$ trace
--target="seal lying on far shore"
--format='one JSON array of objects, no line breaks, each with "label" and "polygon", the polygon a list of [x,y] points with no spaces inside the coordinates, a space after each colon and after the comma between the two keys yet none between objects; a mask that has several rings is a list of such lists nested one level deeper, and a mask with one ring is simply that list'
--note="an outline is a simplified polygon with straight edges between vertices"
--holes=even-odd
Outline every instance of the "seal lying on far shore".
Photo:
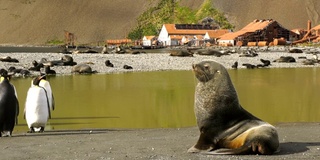
[{"label": "seal lying on far shore", "polygon": [[97,73],[97,71],[93,71],[91,67],[89,65],[82,63],[83,64],[78,64],[74,66],[73,67],[71,73],[75,73],[86,74]]},{"label": "seal lying on far shore", "polygon": [[194,108],[197,122],[200,132],[200,136],[197,143],[187,151],[194,153],[201,152],[207,154],[272,154],[278,150],[279,146],[279,141],[277,132],[275,127],[265,122],[254,116],[244,109],[239,103],[238,96],[227,71],[223,65],[213,61],[204,61],[197,64],[193,65],[193,69],[195,76],[199,81],[196,87],[195,96],[195,104]]}]

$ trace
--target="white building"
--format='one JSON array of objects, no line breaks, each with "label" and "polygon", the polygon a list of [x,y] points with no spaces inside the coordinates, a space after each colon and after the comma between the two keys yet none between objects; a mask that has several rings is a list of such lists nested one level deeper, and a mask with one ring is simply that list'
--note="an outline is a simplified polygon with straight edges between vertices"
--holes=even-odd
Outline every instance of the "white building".
[{"label": "white building", "polygon": [[153,43],[157,40],[156,36],[144,36],[142,40],[142,45],[145,46],[150,46],[155,45]]},{"label": "white building", "polygon": [[[216,40],[216,38],[224,34],[229,32],[229,30],[219,30],[209,25],[195,24],[163,24],[162,28],[158,37],[158,41],[162,42],[164,46],[181,45],[187,43],[185,42],[194,41],[198,41],[212,40]],[[195,43],[195,45],[199,45],[199,43]]]}]

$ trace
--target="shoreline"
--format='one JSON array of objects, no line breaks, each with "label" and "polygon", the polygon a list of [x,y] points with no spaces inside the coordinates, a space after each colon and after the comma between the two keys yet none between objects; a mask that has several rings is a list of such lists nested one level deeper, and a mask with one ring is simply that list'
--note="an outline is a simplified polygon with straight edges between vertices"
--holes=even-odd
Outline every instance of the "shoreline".
[{"label": "shoreline", "polygon": [[[301,53],[271,52],[258,52],[258,56],[254,57],[239,57],[239,53],[235,53],[228,55],[224,55],[220,57],[194,54],[194,57],[182,57],[170,56],[170,53],[152,53],[130,54],[104,54],[96,53],[66,54],[72,57],[77,64],[86,63],[99,74],[108,74],[132,72],[160,71],[181,70],[192,70],[192,64],[205,60],[213,60],[218,62],[225,66],[227,69],[231,69],[231,67],[235,61],[239,61],[238,69],[246,69],[246,67],[241,64],[247,63],[255,65],[262,64],[261,59],[272,61],[270,66],[263,68],[287,68],[310,67],[320,67],[320,63],[316,63],[313,65],[304,65],[303,62],[306,59],[300,59],[300,57],[304,57],[308,59],[312,59],[313,54]],[[21,69],[27,69],[33,66],[31,62],[35,60],[39,62],[43,57],[50,61],[60,60],[65,54],[60,53],[0,53],[0,57],[10,56],[12,58],[19,60],[19,63],[5,62],[0,62],[0,68],[8,69],[9,67],[14,66]],[[57,75],[71,75],[72,66],[54,66],[50,68],[56,71]],[[272,62],[281,56],[293,56],[297,61],[293,63],[286,63]],[[108,67],[104,64],[106,60],[110,60],[114,67]],[[123,68],[124,65],[128,65],[134,68],[129,70]],[[30,71],[34,75],[38,75],[38,72]],[[262,69],[261,67],[256,69]]]}]

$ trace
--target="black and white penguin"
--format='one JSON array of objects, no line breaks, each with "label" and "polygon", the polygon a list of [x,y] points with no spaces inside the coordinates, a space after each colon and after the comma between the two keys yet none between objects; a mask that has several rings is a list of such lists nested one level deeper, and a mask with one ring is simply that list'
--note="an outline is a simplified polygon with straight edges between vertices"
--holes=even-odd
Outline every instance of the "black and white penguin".
[{"label": "black and white penguin", "polygon": [[[41,74],[41,79],[39,85],[39,86],[44,88],[46,91],[49,102],[50,109],[53,110],[55,109],[55,103],[53,94],[49,80],[48,82],[46,76],[47,75]],[[33,79],[31,82],[31,86],[35,85],[33,83]]]},{"label": "black and white penguin", "polygon": [[11,136],[15,125],[16,124],[18,123],[17,118],[19,114],[19,104],[15,87],[9,81],[10,77],[7,73],[7,71],[3,71],[0,75],[0,138],[4,134]]},{"label": "black and white penguin", "polygon": [[45,80],[46,75],[41,75],[33,79],[32,84],[28,91],[25,106],[25,118],[26,120],[31,133],[36,131],[37,129],[38,131],[43,132],[47,122],[50,117],[51,119],[51,108],[53,111],[54,107],[54,100],[52,94],[51,88],[49,82]]}]

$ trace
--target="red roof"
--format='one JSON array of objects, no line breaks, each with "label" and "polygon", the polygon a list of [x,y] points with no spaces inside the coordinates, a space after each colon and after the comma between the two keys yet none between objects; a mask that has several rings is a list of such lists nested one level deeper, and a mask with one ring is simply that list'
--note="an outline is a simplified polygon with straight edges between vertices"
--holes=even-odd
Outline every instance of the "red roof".
[{"label": "red roof", "polygon": [[177,29],[175,28],[175,24],[164,24],[165,27],[169,35],[205,35],[208,31],[208,33],[211,38],[215,38],[220,36],[224,34],[229,32],[230,31],[225,29],[219,30],[211,30],[195,29]]},{"label": "red roof", "polygon": [[251,33],[256,31],[258,30],[262,30],[267,27],[267,26],[276,21],[270,20],[254,20],[254,21],[250,23],[246,26],[240,30],[236,32],[228,33],[221,36],[220,35],[220,40],[231,40],[236,38],[247,33]]},{"label": "red roof", "polygon": [[111,44],[118,44],[129,43],[133,42],[129,39],[117,39],[113,40],[106,40],[106,43]]}]

